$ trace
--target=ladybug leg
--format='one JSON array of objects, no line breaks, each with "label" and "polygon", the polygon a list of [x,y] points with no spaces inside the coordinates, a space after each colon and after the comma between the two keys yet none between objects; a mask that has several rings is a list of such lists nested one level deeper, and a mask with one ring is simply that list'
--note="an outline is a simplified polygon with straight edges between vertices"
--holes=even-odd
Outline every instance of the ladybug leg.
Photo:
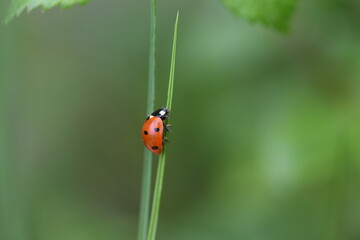
[{"label": "ladybug leg", "polygon": [[165,129],[170,133],[172,133],[171,129],[170,131],[171,124],[164,124],[166,123],[163,124]]},{"label": "ladybug leg", "polygon": [[168,138],[165,136],[163,136],[162,146],[163,145],[164,147],[165,142],[169,142]]},{"label": "ladybug leg", "polygon": [[168,113],[163,116],[162,117],[163,120],[170,118],[170,113]]}]

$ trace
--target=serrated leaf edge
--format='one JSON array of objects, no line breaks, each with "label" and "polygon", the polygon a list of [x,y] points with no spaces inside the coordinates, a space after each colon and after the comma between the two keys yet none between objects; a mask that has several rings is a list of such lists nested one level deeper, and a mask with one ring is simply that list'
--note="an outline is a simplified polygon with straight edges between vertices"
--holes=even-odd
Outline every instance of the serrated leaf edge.
[{"label": "serrated leaf edge", "polygon": [[29,13],[36,8],[41,8],[45,11],[55,7],[59,6],[64,9],[67,9],[74,5],[84,5],[90,0],[77,0],[76,2],[72,3],[68,3],[61,0],[55,1],[50,4],[44,4],[39,0],[31,3],[27,2],[21,3],[17,6],[15,5],[17,5],[13,0],[7,12],[7,14],[4,19],[4,23],[7,24],[15,17],[18,17],[22,12],[26,10],[27,13]]}]

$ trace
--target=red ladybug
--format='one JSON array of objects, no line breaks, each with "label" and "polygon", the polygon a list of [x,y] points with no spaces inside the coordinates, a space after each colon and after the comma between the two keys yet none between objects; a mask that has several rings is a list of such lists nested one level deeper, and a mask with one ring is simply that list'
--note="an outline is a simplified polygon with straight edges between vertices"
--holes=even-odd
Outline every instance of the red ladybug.
[{"label": "red ladybug", "polygon": [[142,137],[144,144],[149,150],[155,154],[159,154],[163,151],[162,150],[164,143],[164,141],[167,140],[164,136],[164,129],[170,132],[169,127],[168,129],[169,125],[166,125],[163,121],[167,118],[169,117],[169,110],[165,108],[160,108],[148,116],[142,127]]}]

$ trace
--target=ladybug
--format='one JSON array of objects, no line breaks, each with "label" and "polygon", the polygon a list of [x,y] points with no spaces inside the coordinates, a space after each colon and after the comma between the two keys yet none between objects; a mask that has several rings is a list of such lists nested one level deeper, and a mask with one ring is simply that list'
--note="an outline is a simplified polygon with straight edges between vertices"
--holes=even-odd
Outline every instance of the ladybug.
[{"label": "ladybug", "polygon": [[164,129],[169,132],[170,132],[169,125],[165,124],[163,121],[169,117],[169,110],[165,108],[160,108],[149,115],[143,125],[142,130],[142,139],[144,143],[145,146],[152,152],[157,155],[161,153],[164,143],[167,139],[164,135]]}]

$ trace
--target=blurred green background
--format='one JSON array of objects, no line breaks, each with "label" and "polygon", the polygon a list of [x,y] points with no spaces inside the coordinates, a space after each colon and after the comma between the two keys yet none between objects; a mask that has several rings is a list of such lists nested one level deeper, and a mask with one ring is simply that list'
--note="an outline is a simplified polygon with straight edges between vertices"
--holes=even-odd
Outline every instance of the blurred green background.
[{"label": "blurred green background", "polygon": [[[290,34],[283,35],[256,24],[251,24],[235,17],[217,0],[207,1],[174,0],[158,2],[158,21],[156,107],[164,107],[169,69],[173,27],[176,11],[180,9],[177,62],[172,117],[173,133],[170,137],[157,239],[186,240],[272,240],[335,239],[360,240],[360,107],[360,2],[355,0],[303,0],[298,3],[292,20]],[[149,1],[95,0],[83,7],[76,6],[68,10],[34,11],[16,18],[8,26],[0,25],[0,166],[1,208],[0,239],[9,240],[136,240],[143,153],[140,130],[145,117],[148,63],[149,29]],[[8,2],[1,1],[0,14],[4,15]]]}]

